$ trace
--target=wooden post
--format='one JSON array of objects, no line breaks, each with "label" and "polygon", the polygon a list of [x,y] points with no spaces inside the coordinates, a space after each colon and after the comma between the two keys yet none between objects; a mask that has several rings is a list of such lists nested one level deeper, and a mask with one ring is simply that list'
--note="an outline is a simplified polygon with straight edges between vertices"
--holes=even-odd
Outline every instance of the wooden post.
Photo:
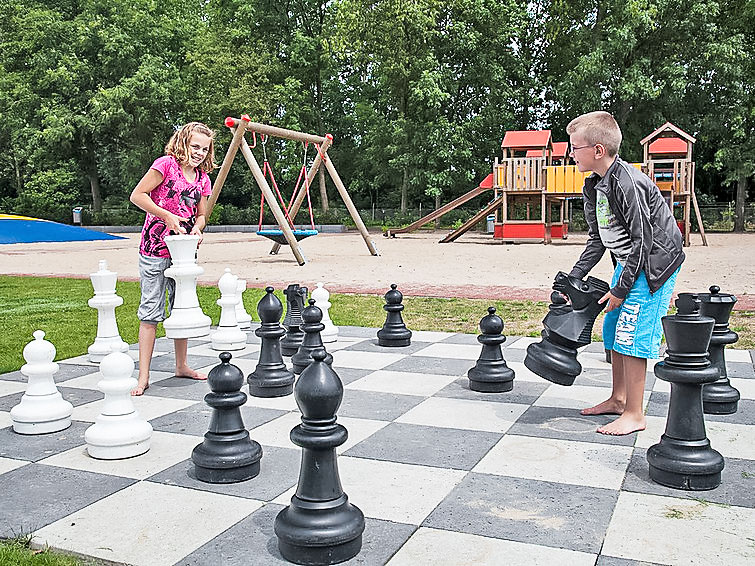
[{"label": "wooden post", "polygon": [[[245,120],[247,131],[252,131],[271,136],[278,137],[312,143],[323,144],[326,138],[324,137],[286,129]],[[235,127],[242,121],[234,118],[226,118],[226,125],[230,124]]]},{"label": "wooden post", "polygon": [[319,174],[319,184],[320,196],[323,212],[328,212],[329,208],[329,204],[328,199],[326,186],[325,171],[324,169],[320,168],[318,172]]},{"label": "wooden post", "polygon": [[272,211],[299,265],[304,265],[306,262],[296,239],[270,187],[251,150],[246,141],[242,136],[240,147],[243,155],[249,166],[251,171]]},{"label": "wooden post", "polygon": [[[306,186],[311,186],[315,175],[320,168],[324,155],[326,160],[328,159],[327,155],[327,151],[332,143],[332,136],[325,138],[325,142],[321,145],[317,155],[306,177],[306,183],[301,188],[289,210],[289,217],[293,223],[297,214],[306,195]],[[274,255],[278,253],[282,245],[276,242],[271,249],[270,254]]]},{"label": "wooden post", "polygon": [[[206,219],[208,221],[215,204],[223,187],[229,171],[245,132],[245,128],[242,127],[235,130],[231,141],[218,174],[213,185],[212,194],[208,200],[207,207]],[[248,116],[242,116],[240,122],[247,124],[249,120]]]},{"label": "wooden post", "polygon": [[366,228],[344,185],[333,164],[331,159],[325,159],[325,165],[336,187],[350,214],[362,236],[369,250],[374,257],[380,254],[378,252],[370,238]]}]

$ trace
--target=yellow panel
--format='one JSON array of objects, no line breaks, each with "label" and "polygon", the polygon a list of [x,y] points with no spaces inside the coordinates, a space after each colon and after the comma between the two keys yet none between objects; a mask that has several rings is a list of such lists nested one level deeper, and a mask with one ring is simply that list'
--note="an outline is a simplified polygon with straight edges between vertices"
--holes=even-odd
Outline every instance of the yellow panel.
[{"label": "yellow panel", "polygon": [[546,166],[546,192],[555,192],[555,179],[557,167],[553,166]]},{"label": "yellow panel", "polygon": [[575,178],[576,166],[567,166],[565,173],[565,192],[574,192]]}]

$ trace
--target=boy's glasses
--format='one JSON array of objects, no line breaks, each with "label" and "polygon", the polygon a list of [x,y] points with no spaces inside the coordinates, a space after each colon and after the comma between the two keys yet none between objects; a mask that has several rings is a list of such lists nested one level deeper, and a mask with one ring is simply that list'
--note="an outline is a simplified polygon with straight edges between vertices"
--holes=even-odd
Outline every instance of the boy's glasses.
[{"label": "boy's glasses", "polygon": [[571,146],[569,152],[569,154],[573,154],[578,150],[585,148],[592,147],[596,147],[594,146],[598,144],[590,144],[592,145],[576,146]]}]

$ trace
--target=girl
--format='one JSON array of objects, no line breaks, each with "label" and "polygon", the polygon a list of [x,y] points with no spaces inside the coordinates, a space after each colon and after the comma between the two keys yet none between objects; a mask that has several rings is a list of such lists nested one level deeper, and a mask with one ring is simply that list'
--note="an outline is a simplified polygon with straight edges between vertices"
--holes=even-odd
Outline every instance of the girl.
[{"label": "girl", "polygon": [[[167,295],[172,309],[176,282],[163,274],[172,262],[164,237],[170,233],[200,235],[200,241],[206,222],[207,197],[211,194],[211,185],[208,175],[214,168],[214,132],[200,122],[190,122],[175,132],[165,147],[165,155],[156,160],[131,193],[130,201],[147,213],[141,236],[139,265],[141,292],[141,301],[138,311],[139,325],[139,370],[138,385],[130,394],[140,397],[149,386],[150,362],[154,348],[157,324],[166,318],[165,300]],[[175,339],[176,376],[204,380],[206,376],[191,369],[187,364],[187,339]]]}]

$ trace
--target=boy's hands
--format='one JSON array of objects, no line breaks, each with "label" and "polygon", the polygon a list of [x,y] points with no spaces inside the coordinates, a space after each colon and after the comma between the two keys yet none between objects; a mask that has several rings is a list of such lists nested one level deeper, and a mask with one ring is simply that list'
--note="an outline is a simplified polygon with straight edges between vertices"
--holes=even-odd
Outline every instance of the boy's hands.
[{"label": "boy's hands", "polygon": [[607,301],[609,302],[605,310],[608,312],[620,307],[624,300],[616,297],[609,291],[602,297],[598,301],[599,305]]}]

